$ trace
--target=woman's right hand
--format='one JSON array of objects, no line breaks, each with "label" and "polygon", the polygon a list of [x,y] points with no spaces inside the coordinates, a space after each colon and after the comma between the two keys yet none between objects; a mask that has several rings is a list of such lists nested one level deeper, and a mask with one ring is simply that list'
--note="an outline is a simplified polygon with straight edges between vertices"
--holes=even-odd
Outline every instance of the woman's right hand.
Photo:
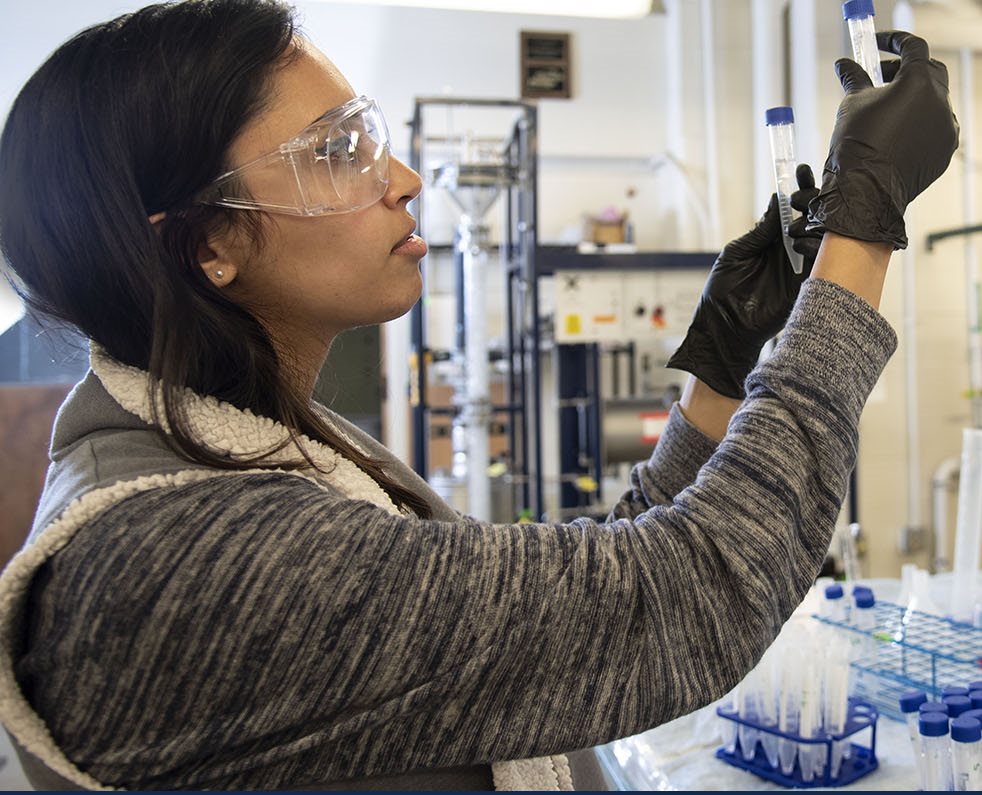
[{"label": "woman's right hand", "polygon": [[819,195],[809,205],[810,228],[821,227],[841,235],[865,241],[888,243],[898,249],[906,248],[907,240],[903,216],[908,204],[945,171],[958,144],[959,126],[949,101],[947,68],[930,57],[928,45],[924,40],[900,30],[876,33],[880,50],[899,54],[900,60],[883,63],[884,79],[890,81],[875,89],[865,71],[851,59],[839,59],[834,67],[846,93],[839,107]]}]

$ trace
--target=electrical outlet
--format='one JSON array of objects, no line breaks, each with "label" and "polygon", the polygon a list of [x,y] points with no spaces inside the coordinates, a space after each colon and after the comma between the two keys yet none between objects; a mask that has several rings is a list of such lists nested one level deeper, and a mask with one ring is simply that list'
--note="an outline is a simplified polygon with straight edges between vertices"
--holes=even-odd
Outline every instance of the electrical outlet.
[{"label": "electrical outlet", "polygon": [[920,553],[924,551],[926,547],[928,534],[927,529],[923,527],[916,527],[904,526],[899,529],[898,538],[898,551],[902,554],[908,555]]}]

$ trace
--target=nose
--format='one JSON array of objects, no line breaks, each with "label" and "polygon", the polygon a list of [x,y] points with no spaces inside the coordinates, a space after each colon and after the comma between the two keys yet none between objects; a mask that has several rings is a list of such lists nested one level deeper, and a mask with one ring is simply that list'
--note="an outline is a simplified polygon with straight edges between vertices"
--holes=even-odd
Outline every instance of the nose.
[{"label": "nose", "polygon": [[390,155],[389,162],[389,184],[382,200],[388,205],[395,208],[404,202],[407,203],[418,196],[421,191],[422,183],[420,175],[397,158]]}]

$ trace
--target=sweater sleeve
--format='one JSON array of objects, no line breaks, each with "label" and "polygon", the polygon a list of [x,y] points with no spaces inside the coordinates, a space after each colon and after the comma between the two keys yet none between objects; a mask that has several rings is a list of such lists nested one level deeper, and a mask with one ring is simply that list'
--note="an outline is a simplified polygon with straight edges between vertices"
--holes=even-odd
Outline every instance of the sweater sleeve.
[{"label": "sweater sleeve", "polygon": [[[536,756],[587,747],[634,734],[702,706],[726,692],[755,664],[805,593],[822,563],[855,457],[859,412],[897,342],[890,327],[868,304],[833,283],[811,280],[805,286],[780,344],[747,380],[747,398],[716,448],[675,412],[676,433],[634,472],[631,489],[604,524],[582,519],[563,525],[506,525],[429,521],[390,515],[366,503],[340,500],[302,479],[278,473],[221,478],[132,497],[108,511],[47,564],[45,597],[33,614],[18,676],[64,750],[102,781],[135,788],[220,786],[274,788],[284,782],[321,781]],[[674,477],[666,464],[683,461]]]}]

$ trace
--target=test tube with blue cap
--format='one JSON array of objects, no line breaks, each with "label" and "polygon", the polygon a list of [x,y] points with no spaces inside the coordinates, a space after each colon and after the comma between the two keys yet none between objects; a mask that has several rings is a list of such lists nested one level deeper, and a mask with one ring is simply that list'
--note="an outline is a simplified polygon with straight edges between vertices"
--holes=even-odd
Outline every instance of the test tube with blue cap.
[{"label": "test tube with blue cap", "polygon": [[803,256],[794,250],[788,229],[797,214],[791,206],[791,195],[797,190],[793,108],[786,106],[778,106],[765,110],[765,124],[768,130],[776,184],[776,191],[785,249],[795,273],[800,274],[803,270]]},{"label": "test tube with blue cap", "polygon": [[949,741],[949,717],[939,712],[929,712],[920,716],[919,723],[919,731],[921,742],[921,752],[917,760],[920,774],[922,790],[945,791],[953,789],[953,782]]},{"label": "test tube with blue cap", "polygon": [[922,691],[912,691],[902,695],[899,700],[900,711],[904,716],[907,724],[909,737],[912,745],[915,757],[919,754],[919,736],[918,723],[921,712],[920,707],[927,703],[927,694]]},{"label": "test tube with blue cap", "polygon": [[852,47],[854,60],[867,72],[874,87],[884,86],[873,19],[875,12],[872,0],[847,0],[842,7],[843,17],[847,23]]},{"label": "test tube with blue cap", "polygon": [[982,787],[982,724],[977,719],[964,717],[953,719],[950,724],[951,742],[950,746],[952,761],[953,787],[955,791],[979,791]]}]

